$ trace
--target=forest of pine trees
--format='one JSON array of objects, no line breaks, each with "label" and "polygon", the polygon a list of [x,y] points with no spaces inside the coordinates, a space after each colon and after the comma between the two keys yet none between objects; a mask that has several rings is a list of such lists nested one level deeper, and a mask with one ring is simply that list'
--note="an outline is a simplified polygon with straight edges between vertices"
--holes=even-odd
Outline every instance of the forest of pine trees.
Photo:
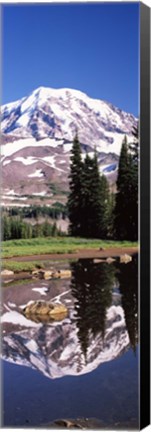
[{"label": "forest of pine trees", "polygon": [[[61,231],[57,227],[57,223],[56,223],[59,218],[65,219],[67,217],[67,213],[66,206],[58,202],[56,202],[52,207],[40,206],[35,205],[28,207],[14,207],[7,209],[2,209],[2,236],[3,240],[23,239],[27,239],[39,237],[58,236],[62,235]],[[42,224],[38,222],[40,217],[46,218]],[[27,221],[34,218],[34,225]],[[49,218],[53,221],[50,224]]]},{"label": "forest of pine trees", "polygon": [[68,200],[69,230],[70,235],[91,238],[126,240],[136,241],[138,238],[138,128],[133,129],[133,142],[128,146],[126,135],[123,141],[120,155],[117,181],[116,186],[117,190],[115,195],[109,191],[108,181],[104,175],[99,173],[99,169],[96,150],[93,157],[91,159],[87,153],[83,161],[81,148],[77,134],[74,140],[72,150],[69,183],[70,191]]},{"label": "forest of pine trees", "polygon": [[8,240],[21,239],[27,239],[41,237],[57,236],[61,235],[61,231],[57,229],[56,221],[52,224],[48,223],[47,218],[44,223],[40,224],[36,223],[35,225],[32,225],[23,221],[21,218],[17,217],[9,217],[5,215],[5,216],[2,217],[2,237],[4,241]]}]

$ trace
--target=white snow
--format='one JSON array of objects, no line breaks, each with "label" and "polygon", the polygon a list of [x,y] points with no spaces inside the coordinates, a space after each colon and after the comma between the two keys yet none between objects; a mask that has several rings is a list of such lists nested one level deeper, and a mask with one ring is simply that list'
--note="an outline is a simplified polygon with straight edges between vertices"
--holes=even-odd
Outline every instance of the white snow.
[{"label": "white snow", "polygon": [[8,156],[10,156],[18,151],[19,151],[26,147],[30,147],[34,146],[36,141],[35,138],[31,138],[27,139],[20,139],[13,142],[9,143],[6,144],[1,146],[1,155]]},{"label": "white snow", "polygon": [[42,295],[46,295],[48,290],[48,288],[46,287],[38,287],[40,288],[36,287],[38,288],[32,288],[32,291],[35,291],[41,294]]},{"label": "white snow", "polygon": [[2,198],[3,199],[15,200],[17,198],[13,196],[8,196],[10,197],[3,195]]},{"label": "white snow", "polygon": [[8,311],[10,312],[6,312],[1,318],[1,322],[5,322],[9,323],[16,324],[27,327],[41,327],[41,324],[38,324],[30,320],[25,318],[23,315],[16,311]]},{"label": "white snow", "polygon": [[60,361],[64,361],[68,360],[69,356],[70,357],[72,350],[74,351],[75,347],[75,343],[71,344],[70,345],[65,347],[65,348],[61,354],[60,359]]},{"label": "white snow", "polygon": [[46,191],[43,191],[39,192],[36,193],[35,191],[32,195],[37,196],[45,196],[46,195]]},{"label": "white snow", "polygon": [[38,346],[36,342],[32,339],[28,341],[25,343],[26,348],[30,349],[28,350],[31,351],[32,353],[36,353],[38,350]]},{"label": "white snow", "polygon": [[[1,195],[3,196],[0,198],[7,200],[14,200],[12,201],[17,200],[22,201],[20,200],[24,201],[27,200],[27,197],[20,197],[22,196],[15,194],[17,195],[13,196],[9,194],[5,195]],[[13,205],[14,207],[14,202]]]},{"label": "white snow", "polygon": [[[13,201],[13,207],[30,207],[30,204],[26,204],[24,203],[25,204],[18,203],[14,203]],[[5,206],[6,204],[6,202],[2,201],[1,204],[1,206]],[[7,207],[12,207],[12,204],[8,202],[7,203]]]},{"label": "white snow", "polygon": [[51,103],[51,108],[56,116],[59,118],[60,118],[64,121],[66,121],[66,116],[62,110],[62,107],[60,106],[59,105],[56,101],[56,103],[54,102]]},{"label": "white snow", "polygon": [[21,112],[24,113],[27,111],[31,111],[31,110],[33,111],[36,105],[36,98],[34,92],[32,92],[31,95],[25,98],[21,105]]},{"label": "white snow", "polygon": [[43,177],[43,172],[42,174],[41,169],[37,169],[34,173],[28,175],[28,177],[32,177],[30,178],[35,177]]},{"label": "white snow", "polygon": [[67,143],[63,145],[64,153],[66,153],[70,151],[71,151],[72,147],[72,143]]},{"label": "white snow", "polygon": [[42,160],[48,162],[54,169],[55,167],[55,156],[45,156],[47,157],[43,157]]},{"label": "white snow", "polygon": [[7,190],[5,193],[5,195],[15,195],[15,193],[14,189],[10,189],[12,190]]},{"label": "white snow", "polygon": [[60,159],[59,164],[62,164],[66,162],[65,160],[61,160]]},{"label": "white snow", "polygon": [[46,138],[38,141],[37,142],[35,138],[27,138],[23,139],[20,139],[13,142],[1,146],[1,156],[10,156],[18,151],[28,147],[50,147],[54,148],[62,144],[63,142],[63,140],[56,141],[55,139]]},{"label": "white snow", "polygon": [[13,308],[16,307],[16,304],[9,302],[8,301],[8,306],[13,307]]},{"label": "white snow", "polygon": [[10,311],[11,310],[9,306],[8,305],[4,303],[4,306],[6,310]]},{"label": "white snow", "polygon": [[3,163],[3,167],[4,166],[8,164],[11,163],[11,160],[7,160],[5,161],[4,159]]},{"label": "white snow", "polygon": [[17,120],[16,125],[19,126],[23,126],[23,127],[27,126],[30,119],[30,117],[29,113],[23,113],[25,114],[21,115],[19,119]]},{"label": "white snow", "polygon": [[60,303],[60,301],[61,297],[70,292],[71,292],[71,289],[68,290],[56,296],[52,299],[50,300],[53,301],[55,303]]},{"label": "white snow", "polygon": [[39,160],[31,156],[28,157],[17,157],[13,159],[14,161],[21,162],[25,165],[31,165],[37,162]]}]

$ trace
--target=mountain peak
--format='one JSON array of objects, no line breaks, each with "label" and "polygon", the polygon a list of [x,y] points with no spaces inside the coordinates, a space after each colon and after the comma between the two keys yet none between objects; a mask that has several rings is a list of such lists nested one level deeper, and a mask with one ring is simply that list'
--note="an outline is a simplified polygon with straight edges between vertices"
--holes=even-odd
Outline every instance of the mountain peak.
[{"label": "mountain peak", "polygon": [[[98,158],[100,169],[108,178],[110,182],[114,183],[117,175],[118,160],[124,135],[127,135],[128,142],[131,142],[133,138],[132,133],[133,127],[137,125],[137,120],[134,116],[119,109],[111,104],[99,99],[93,99],[80,91],[67,88],[56,89],[40,86],[27,96],[15,102],[2,106],[1,113],[1,117],[2,147],[1,152],[4,172],[3,177],[6,187],[6,194],[10,194],[10,190],[17,194],[26,193],[32,195],[33,193],[45,195],[50,195],[48,183],[52,182],[60,188],[68,191],[68,182],[70,151],[72,146],[73,139],[77,130],[83,153],[87,152],[91,157],[95,147],[98,153]],[[62,183],[62,175],[64,178],[64,186]],[[30,177],[36,178],[31,182]]]},{"label": "mountain peak", "polygon": [[[57,136],[59,130],[62,138],[72,140],[76,128],[79,132],[83,143],[85,139],[87,144],[95,139],[95,145],[104,137],[104,141],[110,142],[110,132],[117,132],[123,134],[131,134],[132,128],[136,121],[134,116],[125,112],[102,100],[91,98],[81,91],[67,88],[56,89],[40,86],[27,96],[15,102],[2,106],[2,132],[6,134],[19,131],[20,135],[28,137],[37,135],[38,139],[46,137],[53,130],[53,136]],[[89,138],[86,137],[89,129]],[[104,130],[108,134],[104,135]],[[35,135],[35,128],[37,132]],[[33,125],[34,118],[34,127]]]}]

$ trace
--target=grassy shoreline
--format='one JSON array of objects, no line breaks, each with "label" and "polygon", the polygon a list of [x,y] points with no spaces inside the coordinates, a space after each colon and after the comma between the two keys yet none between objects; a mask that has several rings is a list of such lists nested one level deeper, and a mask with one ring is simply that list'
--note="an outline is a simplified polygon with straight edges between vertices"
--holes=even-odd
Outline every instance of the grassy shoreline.
[{"label": "grassy shoreline", "polygon": [[39,238],[30,239],[12,240],[2,242],[2,259],[7,258],[23,256],[43,255],[50,254],[68,254],[82,250],[96,250],[114,248],[135,247],[139,246],[137,242],[122,241],[102,240],[93,240],[80,238],[64,237],[49,237],[43,238],[39,237]]},{"label": "grassy shoreline", "polygon": [[23,272],[30,272],[37,268],[45,268],[51,260],[68,260],[77,259],[80,257],[96,256],[96,255],[105,257],[110,255],[114,256],[122,253],[126,253],[135,249],[135,254],[138,248],[138,242],[94,240],[66,237],[56,238],[52,237],[50,238],[39,238],[27,240],[26,239],[20,240],[13,240],[2,242],[2,269],[12,270],[16,273]]}]

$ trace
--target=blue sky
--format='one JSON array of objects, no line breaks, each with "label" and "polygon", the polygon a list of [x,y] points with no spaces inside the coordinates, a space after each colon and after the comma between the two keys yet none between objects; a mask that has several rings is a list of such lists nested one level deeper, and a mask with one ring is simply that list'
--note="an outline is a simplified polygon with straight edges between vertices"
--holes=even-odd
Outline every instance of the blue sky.
[{"label": "blue sky", "polygon": [[95,98],[103,99],[128,112],[138,115],[139,60],[138,56],[139,50],[139,3],[98,3],[84,4],[70,4],[12,5],[3,5],[2,14],[2,47],[3,51],[2,60],[2,103],[10,102],[27,95],[39,86],[43,86],[57,88],[66,87],[80,90]]}]

